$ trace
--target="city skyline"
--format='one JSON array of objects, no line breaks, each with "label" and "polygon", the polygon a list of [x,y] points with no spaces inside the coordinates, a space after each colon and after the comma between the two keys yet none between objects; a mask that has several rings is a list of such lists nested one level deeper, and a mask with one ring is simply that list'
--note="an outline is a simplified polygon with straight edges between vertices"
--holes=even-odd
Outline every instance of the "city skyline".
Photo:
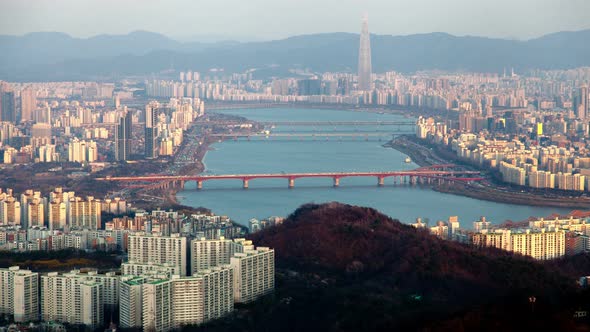
[{"label": "city skyline", "polygon": [[590,331],[590,73],[590,0],[413,0],[227,0],[206,2],[185,0],[0,0],[0,330],[61,331],[339,331]]},{"label": "city skyline", "polygon": [[[111,9],[108,1],[87,0],[83,1],[60,0],[51,2],[23,1],[5,0],[0,5],[0,34],[19,35],[39,31],[55,31],[67,33],[77,37],[87,37],[102,34],[122,34],[139,30],[154,31],[183,41],[192,40],[211,41],[233,39],[244,41],[278,39],[295,35],[330,32],[356,32],[356,18],[363,12],[368,12],[372,18],[372,31],[377,34],[394,35],[404,35],[433,32],[445,32],[456,35],[473,35],[498,38],[517,39],[529,39],[553,32],[589,29],[590,25],[584,14],[590,10],[590,3],[582,0],[556,1],[552,0],[510,2],[506,0],[487,4],[475,4],[462,0],[454,0],[443,4],[430,0],[424,0],[417,3],[389,3],[382,1],[350,1],[345,5],[334,0],[293,2],[277,4],[264,0],[256,0],[247,4],[231,0],[220,3],[197,4],[183,0],[165,4],[154,1],[142,1],[140,6],[134,1],[128,1],[124,4],[117,3],[116,11]],[[107,27],[104,23],[104,17],[125,17],[125,20],[111,20]],[[464,14],[452,20],[440,12]],[[535,7],[535,19],[526,19],[525,14]],[[317,10],[309,11],[307,5],[313,5]],[[301,17],[306,17],[306,25],[301,25]],[[498,18],[502,18],[503,24],[497,24]],[[156,14],[159,20],[150,20]]]}]

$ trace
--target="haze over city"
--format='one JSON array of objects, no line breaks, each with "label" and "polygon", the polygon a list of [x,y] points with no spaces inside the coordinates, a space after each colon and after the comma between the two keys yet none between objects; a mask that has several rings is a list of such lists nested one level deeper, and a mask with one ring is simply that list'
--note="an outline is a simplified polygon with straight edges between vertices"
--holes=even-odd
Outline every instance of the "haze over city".
[{"label": "haze over city", "polygon": [[363,1],[357,0],[248,0],[199,1],[185,0],[160,1],[154,0],[2,0],[0,4],[0,34],[20,35],[31,32],[44,31],[64,32],[76,37],[88,37],[101,34],[125,34],[132,31],[143,30],[157,32],[179,40],[269,40],[304,34],[332,32],[358,32],[358,15],[368,11],[371,21],[371,31],[376,34],[399,35],[436,32],[445,32],[457,35],[471,35],[525,40],[553,32],[589,29],[590,2],[583,0],[512,0],[484,1],[459,0],[443,1],[436,0],[400,1],[374,0]]},{"label": "haze over city", "polygon": [[157,332],[188,331],[421,331],[590,331],[590,2],[581,0],[416,1],[302,0],[298,1],[0,0],[0,331],[134,331]]}]

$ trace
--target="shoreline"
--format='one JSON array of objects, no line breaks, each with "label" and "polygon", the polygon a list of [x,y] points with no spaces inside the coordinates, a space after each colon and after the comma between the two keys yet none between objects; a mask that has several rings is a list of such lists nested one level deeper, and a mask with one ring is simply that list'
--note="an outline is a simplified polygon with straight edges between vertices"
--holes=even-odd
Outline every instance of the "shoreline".
[{"label": "shoreline", "polygon": [[[590,198],[576,197],[549,197],[532,192],[511,191],[494,188],[495,184],[484,185],[478,183],[474,184],[452,183],[454,184],[436,185],[432,185],[432,190],[443,193],[452,194],[482,200],[501,203],[537,207],[548,207],[574,209],[582,209],[586,210],[590,209]],[[435,150],[422,144],[417,140],[408,139],[407,137],[401,136],[383,145],[385,147],[392,148],[410,157],[412,161],[420,166],[429,166],[438,163],[454,163],[457,161],[445,159],[437,154]]]},{"label": "shoreline", "polygon": [[[472,198],[486,201],[534,207],[550,207],[568,209],[590,209],[590,198],[549,197],[532,192],[506,191],[494,188],[495,184],[491,183],[489,185],[456,183],[443,185],[434,185],[430,188],[437,192]],[[392,148],[410,157],[414,163],[422,167],[435,164],[454,163],[462,164],[458,160],[453,160],[449,154],[441,156],[439,151],[428,146],[416,139],[412,139],[405,136],[401,136],[382,145],[386,148]],[[195,163],[199,164],[181,175],[198,174],[206,171],[204,162],[207,152],[211,150],[211,145],[217,142],[206,135],[202,137],[203,142],[195,155]],[[176,193],[184,189],[176,186],[164,190],[162,198],[166,205],[188,208],[180,203]],[[276,105],[276,107],[284,107],[287,105]],[[355,111],[357,110],[348,108],[347,111]],[[296,107],[301,105],[290,105]],[[345,110],[343,106],[340,110]]]}]

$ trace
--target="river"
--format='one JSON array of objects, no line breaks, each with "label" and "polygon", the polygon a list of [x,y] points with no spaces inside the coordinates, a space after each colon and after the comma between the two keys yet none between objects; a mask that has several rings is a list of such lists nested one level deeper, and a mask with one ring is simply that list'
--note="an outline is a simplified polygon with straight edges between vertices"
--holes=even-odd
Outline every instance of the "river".
[{"label": "river", "polygon": [[[570,211],[565,209],[503,204],[436,192],[426,187],[398,184],[393,184],[393,179],[387,179],[384,187],[378,187],[376,178],[345,178],[340,180],[340,187],[332,188],[332,178],[320,179],[296,179],[294,189],[288,189],[287,180],[260,179],[250,180],[249,189],[242,189],[241,181],[227,180],[204,182],[202,190],[197,190],[194,182],[187,183],[184,190],[178,193],[178,201],[188,206],[209,208],[216,214],[227,215],[240,224],[247,225],[249,218],[259,219],[271,216],[286,216],[302,204],[311,202],[320,203],[334,201],[374,208],[404,222],[412,222],[418,217],[429,220],[431,224],[438,220],[445,220],[450,216],[458,216],[463,228],[471,228],[473,222],[481,216],[496,224],[507,220],[520,221],[532,216],[547,216],[553,213],[565,213]],[[357,137],[303,138],[296,135],[292,138],[264,138],[228,140],[212,145],[204,160],[207,174],[243,174],[305,172],[357,172],[409,170],[419,166],[405,162],[405,155],[393,149],[381,147],[387,139]],[[294,108],[282,109],[260,109],[226,110],[215,112],[242,116],[255,121],[277,122],[283,121],[415,121],[399,115],[368,113],[352,111]],[[272,132],[338,132],[358,130],[377,133],[396,128],[383,126],[370,126],[357,129],[343,126],[323,128],[309,128],[278,126]]]}]

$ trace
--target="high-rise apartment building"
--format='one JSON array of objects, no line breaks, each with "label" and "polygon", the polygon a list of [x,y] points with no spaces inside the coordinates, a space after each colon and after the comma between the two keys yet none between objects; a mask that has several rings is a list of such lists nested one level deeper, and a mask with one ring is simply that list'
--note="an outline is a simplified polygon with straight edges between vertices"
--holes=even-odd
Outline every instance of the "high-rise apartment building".
[{"label": "high-rise apartment building", "polygon": [[577,118],[584,120],[588,116],[588,112],[590,107],[589,102],[589,93],[588,86],[583,86],[578,89],[576,96],[574,98],[573,109],[575,114]]},{"label": "high-rise apartment building", "polygon": [[103,321],[103,306],[101,296],[101,284],[88,277],[82,276],[76,271],[61,275],[57,272],[53,272],[41,277],[41,312],[42,320],[47,321],[55,321],[76,324],[82,324],[94,327],[99,326]]},{"label": "high-rise apartment building", "polygon": [[34,198],[26,203],[26,220],[25,224],[29,227],[38,226],[44,226],[45,218],[45,206],[44,201],[40,198]]},{"label": "high-rise apartment building", "polygon": [[233,308],[233,271],[228,264],[199,272],[190,277],[182,277],[177,275],[170,277],[164,277],[156,275],[148,276],[123,276],[120,285],[120,318],[122,327],[143,327],[144,331],[167,331],[187,325],[196,325],[222,317],[232,312]]},{"label": "high-rise apartment building", "polygon": [[48,224],[50,229],[53,230],[63,229],[67,223],[67,210],[66,205],[63,201],[55,200],[49,203],[48,210]]},{"label": "high-rise apartment building", "polygon": [[131,112],[127,112],[124,116],[120,117],[118,125],[116,126],[115,135],[115,159],[118,161],[124,161],[129,160],[131,153],[132,124],[132,116]]},{"label": "high-rise apartment building", "polygon": [[242,253],[236,253],[231,259],[231,266],[233,270],[233,283],[234,301],[237,303],[248,303],[253,301],[264,295],[268,294],[274,290],[275,271],[274,260],[274,250],[266,247],[259,247],[255,249],[247,249]]},{"label": "high-rise apartment building", "polygon": [[233,270],[227,265],[202,271],[190,277],[184,278],[173,278],[172,283],[173,300],[172,304],[173,316],[173,325],[176,327],[187,325],[201,324],[208,321],[222,317],[230,313],[233,309]]},{"label": "high-rise apartment building", "polygon": [[101,228],[101,220],[102,208],[101,201],[89,195],[85,200],[79,197],[74,197],[69,199],[67,213],[67,222],[70,227],[78,229],[88,229],[95,230]]},{"label": "high-rise apartment building", "polygon": [[149,332],[165,332],[170,330],[173,328],[172,295],[172,281],[169,279],[156,279],[146,282],[142,287],[142,326],[144,331]]},{"label": "high-rise apartment building", "polygon": [[141,276],[143,277],[156,275],[159,276],[164,276],[167,278],[173,277],[172,276],[177,269],[176,266],[168,263],[161,264],[151,263],[139,263],[127,262],[121,264],[121,273],[126,276]]},{"label": "high-rise apartment building", "polygon": [[119,310],[120,314],[119,316],[120,326],[123,328],[138,328],[143,326],[142,319],[142,308],[143,304],[142,291],[142,286],[145,282],[147,278],[140,276],[122,276],[119,287]]},{"label": "high-rise apartment building", "polygon": [[22,227],[27,228],[34,225],[29,225],[29,220],[31,220],[29,217],[29,203],[34,203],[31,210],[35,213],[34,220],[36,223],[40,220],[43,221],[40,214],[39,209],[35,209],[35,205],[43,205],[45,199],[41,196],[41,191],[25,190],[25,192],[21,194],[20,202],[21,210],[21,223]]},{"label": "high-rise apartment building", "polygon": [[368,91],[372,89],[372,70],[371,55],[370,36],[368,26],[368,16],[364,15],[362,22],[362,27],[360,37],[359,53],[358,66],[358,90],[363,91]]},{"label": "high-rise apartment building", "polygon": [[8,194],[1,199],[0,200],[0,225],[21,225],[21,203],[15,198],[10,194]]},{"label": "high-rise apartment building", "polygon": [[212,267],[228,264],[230,264],[230,260],[236,250],[237,245],[234,241],[221,237],[218,239],[209,239],[201,238],[192,240],[190,249],[191,253],[191,270],[193,274],[199,271],[206,270]]},{"label": "high-rise apartment building", "polygon": [[541,229],[507,230],[509,229],[487,230],[483,230],[473,235],[473,242],[475,246],[492,247],[514,252],[540,260],[547,260],[561,257],[565,255],[565,231],[561,230],[540,228]]},{"label": "high-rise apartment building", "polygon": [[26,270],[22,270],[17,266],[8,268],[0,269],[0,314],[13,315],[16,322],[36,321],[39,317],[39,313],[38,309],[39,305],[38,286],[39,274]]},{"label": "high-rise apartment building", "polygon": [[68,143],[68,161],[73,162],[83,163],[88,162],[95,162],[98,158],[98,151],[96,142],[92,141],[87,141],[83,140],[81,141],[76,138]]},{"label": "high-rise apartment building", "polygon": [[38,291],[39,287],[39,275],[28,270],[19,270],[14,272],[13,293],[14,296],[13,303],[14,312],[13,313],[15,322],[26,322],[37,321],[39,318],[39,296]]},{"label": "high-rise apartment building", "polygon": [[147,264],[148,263],[164,264],[166,263],[174,265],[175,269],[174,274],[185,276],[187,275],[187,259],[188,253],[187,238],[176,234],[169,236],[151,235],[141,233],[137,234],[133,234],[129,236],[128,255],[130,262]]},{"label": "high-rise apartment building", "polygon": [[121,264],[121,271],[123,275],[136,276],[148,276],[153,275],[164,276],[168,278],[175,274],[175,272],[177,269],[175,265],[167,263],[162,264],[148,263],[138,263],[129,261]]}]

